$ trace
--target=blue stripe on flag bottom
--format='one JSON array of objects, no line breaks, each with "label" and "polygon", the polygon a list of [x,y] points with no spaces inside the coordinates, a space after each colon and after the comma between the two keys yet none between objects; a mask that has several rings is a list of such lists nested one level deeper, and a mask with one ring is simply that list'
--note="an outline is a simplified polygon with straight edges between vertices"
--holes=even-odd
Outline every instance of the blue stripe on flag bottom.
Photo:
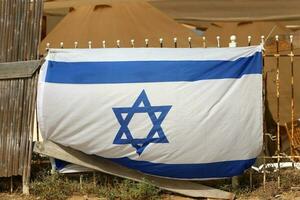
[{"label": "blue stripe on flag bottom", "polygon": [[144,173],[159,176],[172,178],[185,179],[199,179],[220,178],[231,177],[242,174],[243,172],[254,164],[257,158],[245,160],[241,160],[227,161],[210,163],[192,164],[171,164],[153,163],[145,161],[140,161],[132,160],[128,158],[108,158],[111,160],[119,164],[127,167],[133,169],[140,171]]},{"label": "blue stripe on flag bottom", "polygon": [[54,158],[56,159],[54,159],[55,163],[55,166],[57,170],[60,170],[66,167],[68,165],[72,163],[69,163],[69,162]]},{"label": "blue stripe on flag bottom", "polygon": [[196,81],[199,80],[214,79],[235,78],[239,78],[246,74],[262,74],[262,57],[261,52],[257,52],[253,56],[247,57],[242,57],[234,61],[154,61],[126,61],[104,62],[65,62],[49,61],[45,82],[59,83],[80,84],[131,83],[154,82]]}]

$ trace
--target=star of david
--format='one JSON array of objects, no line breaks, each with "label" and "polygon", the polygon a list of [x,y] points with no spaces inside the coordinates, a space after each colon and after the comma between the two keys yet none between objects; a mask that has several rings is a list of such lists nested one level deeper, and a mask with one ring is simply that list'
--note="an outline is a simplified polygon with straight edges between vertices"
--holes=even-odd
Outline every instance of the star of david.
[{"label": "star of david", "polygon": [[[113,142],[113,144],[131,144],[136,150],[137,154],[141,155],[147,146],[151,143],[169,143],[169,142],[161,126],[162,123],[172,106],[168,105],[164,106],[152,106],[149,100],[145,91],[143,90],[138,97],[132,106],[133,107],[124,107],[112,108],[115,115],[120,125],[120,128],[117,133]],[[132,118],[136,113],[147,113],[152,122],[153,126],[145,138],[133,138],[128,126]]]}]

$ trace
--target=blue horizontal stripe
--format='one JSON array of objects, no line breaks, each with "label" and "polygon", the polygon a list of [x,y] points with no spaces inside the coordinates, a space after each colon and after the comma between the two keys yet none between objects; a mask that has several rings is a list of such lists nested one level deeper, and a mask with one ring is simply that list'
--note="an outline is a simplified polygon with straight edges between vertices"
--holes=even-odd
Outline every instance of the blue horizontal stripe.
[{"label": "blue horizontal stripe", "polygon": [[114,158],[109,160],[111,160],[119,164],[127,167],[133,169],[140,171],[144,173],[159,176],[172,178],[183,179],[201,179],[218,178],[231,177],[242,174],[245,170],[251,167],[255,162],[256,158],[253,159],[243,160],[227,161],[210,163],[192,164],[171,164],[153,163],[145,161],[140,161],[132,160],[128,158]]},{"label": "blue horizontal stripe", "polygon": [[86,84],[126,83],[159,82],[192,81],[212,79],[239,78],[246,74],[261,74],[262,70],[262,56],[260,51],[249,57],[242,57],[234,61],[220,61],[216,60],[212,61],[128,61],[106,62],[66,62],[48,61],[48,67],[45,81],[53,83]]},{"label": "blue horizontal stripe", "polygon": [[[197,164],[169,164],[153,163],[145,161],[138,161],[132,160],[128,158],[111,158],[111,160],[119,164],[129,168],[133,169],[149,174],[158,176],[174,178],[183,179],[200,179],[217,178],[230,177],[242,174],[245,170],[249,168],[254,164],[256,159],[228,161],[209,163]],[[55,159],[56,169],[60,170],[70,163],[59,159]]]},{"label": "blue horizontal stripe", "polygon": [[72,163],[69,163],[69,162],[58,159],[54,159],[55,163],[55,166],[57,170],[60,170],[64,168],[68,165]]}]

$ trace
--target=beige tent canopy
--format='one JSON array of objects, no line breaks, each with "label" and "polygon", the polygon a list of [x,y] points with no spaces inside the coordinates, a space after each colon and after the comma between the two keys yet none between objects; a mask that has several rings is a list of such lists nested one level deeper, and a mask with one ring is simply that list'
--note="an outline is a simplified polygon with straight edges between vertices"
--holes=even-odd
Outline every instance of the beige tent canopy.
[{"label": "beige tent canopy", "polygon": [[[199,21],[235,21],[272,20],[299,19],[300,17],[299,11],[300,5],[297,0],[288,0],[284,1],[280,0],[244,0],[240,1],[232,0],[220,0],[216,1],[206,0],[131,0],[134,1],[146,1],[170,16],[175,19],[189,23],[193,23]],[[52,0],[45,2],[45,9],[47,10],[52,9],[65,8],[69,7],[95,4],[110,2],[114,0]]]},{"label": "beige tent canopy", "polygon": [[262,21],[273,20],[284,20],[299,19],[300,17],[299,11],[300,7],[299,1],[295,0],[239,0],[241,1],[233,0],[218,0],[216,1],[206,0],[153,0],[150,3],[164,12],[173,18],[177,20],[184,21],[192,23],[198,21],[208,21],[212,22],[221,21],[254,21],[258,20]]},{"label": "beige tent canopy", "polygon": [[[247,21],[294,20],[300,20],[300,13],[299,15],[300,3],[296,0],[288,0],[284,1],[280,0],[244,0],[240,1],[232,0],[219,0],[217,1],[205,0],[132,0],[130,1],[144,1],[148,2],[153,6],[157,8],[172,18],[181,23],[192,25],[200,28],[207,27],[207,22],[234,21],[244,22]],[[52,0],[45,2],[45,8],[46,14],[53,14],[61,13],[61,11],[56,11],[65,8],[87,5],[108,4],[116,0]],[[293,23],[293,25],[300,25],[300,23]]]},{"label": "beige tent canopy", "polygon": [[188,37],[192,37],[193,44],[197,44],[200,45],[202,39],[189,29],[179,24],[146,2],[142,1],[113,1],[108,4],[101,4],[90,6],[84,6],[72,8],[70,13],[62,19],[59,23],[46,37],[41,44],[41,51],[45,51],[46,43],[50,43],[50,47],[59,47],[59,42],[64,42],[64,47],[74,47],[74,42],[77,41],[80,49],[88,46],[88,41],[92,41],[92,47],[101,47],[104,39],[107,47],[116,47],[116,41],[120,39],[120,47],[131,47],[130,41],[134,38],[136,47],[145,47],[145,38],[149,39],[149,47],[156,47],[160,46],[159,39],[163,38],[163,46],[174,47],[173,38],[177,36],[178,47],[188,47]]}]

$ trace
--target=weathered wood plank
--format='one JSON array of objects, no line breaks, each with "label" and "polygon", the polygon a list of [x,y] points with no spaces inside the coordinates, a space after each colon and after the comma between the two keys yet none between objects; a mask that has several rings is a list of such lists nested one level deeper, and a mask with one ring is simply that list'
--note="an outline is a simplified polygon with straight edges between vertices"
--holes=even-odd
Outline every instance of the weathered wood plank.
[{"label": "weathered wood plank", "polygon": [[3,63],[0,63],[0,80],[7,79],[23,78],[27,78],[32,77],[32,76],[37,69],[39,68],[41,61],[39,60],[32,60],[28,61],[12,62]]},{"label": "weathered wood plank", "polygon": [[187,196],[194,197],[203,197],[219,199],[234,199],[234,194],[210,187],[193,182],[180,180],[174,180],[156,177],[144,174],[140,172],[124,167],[106,159],[97,156],[89,155],[83,153],[79,151],[75,150],[71,148],[62,146],[50,141],[46,141],[35,143],[34,151],[48,156],[63,160],[89,168],[103,172],[109,174],[141,182],[145,179],[149,181],[154,185],[163,189],[177,193]]}]

